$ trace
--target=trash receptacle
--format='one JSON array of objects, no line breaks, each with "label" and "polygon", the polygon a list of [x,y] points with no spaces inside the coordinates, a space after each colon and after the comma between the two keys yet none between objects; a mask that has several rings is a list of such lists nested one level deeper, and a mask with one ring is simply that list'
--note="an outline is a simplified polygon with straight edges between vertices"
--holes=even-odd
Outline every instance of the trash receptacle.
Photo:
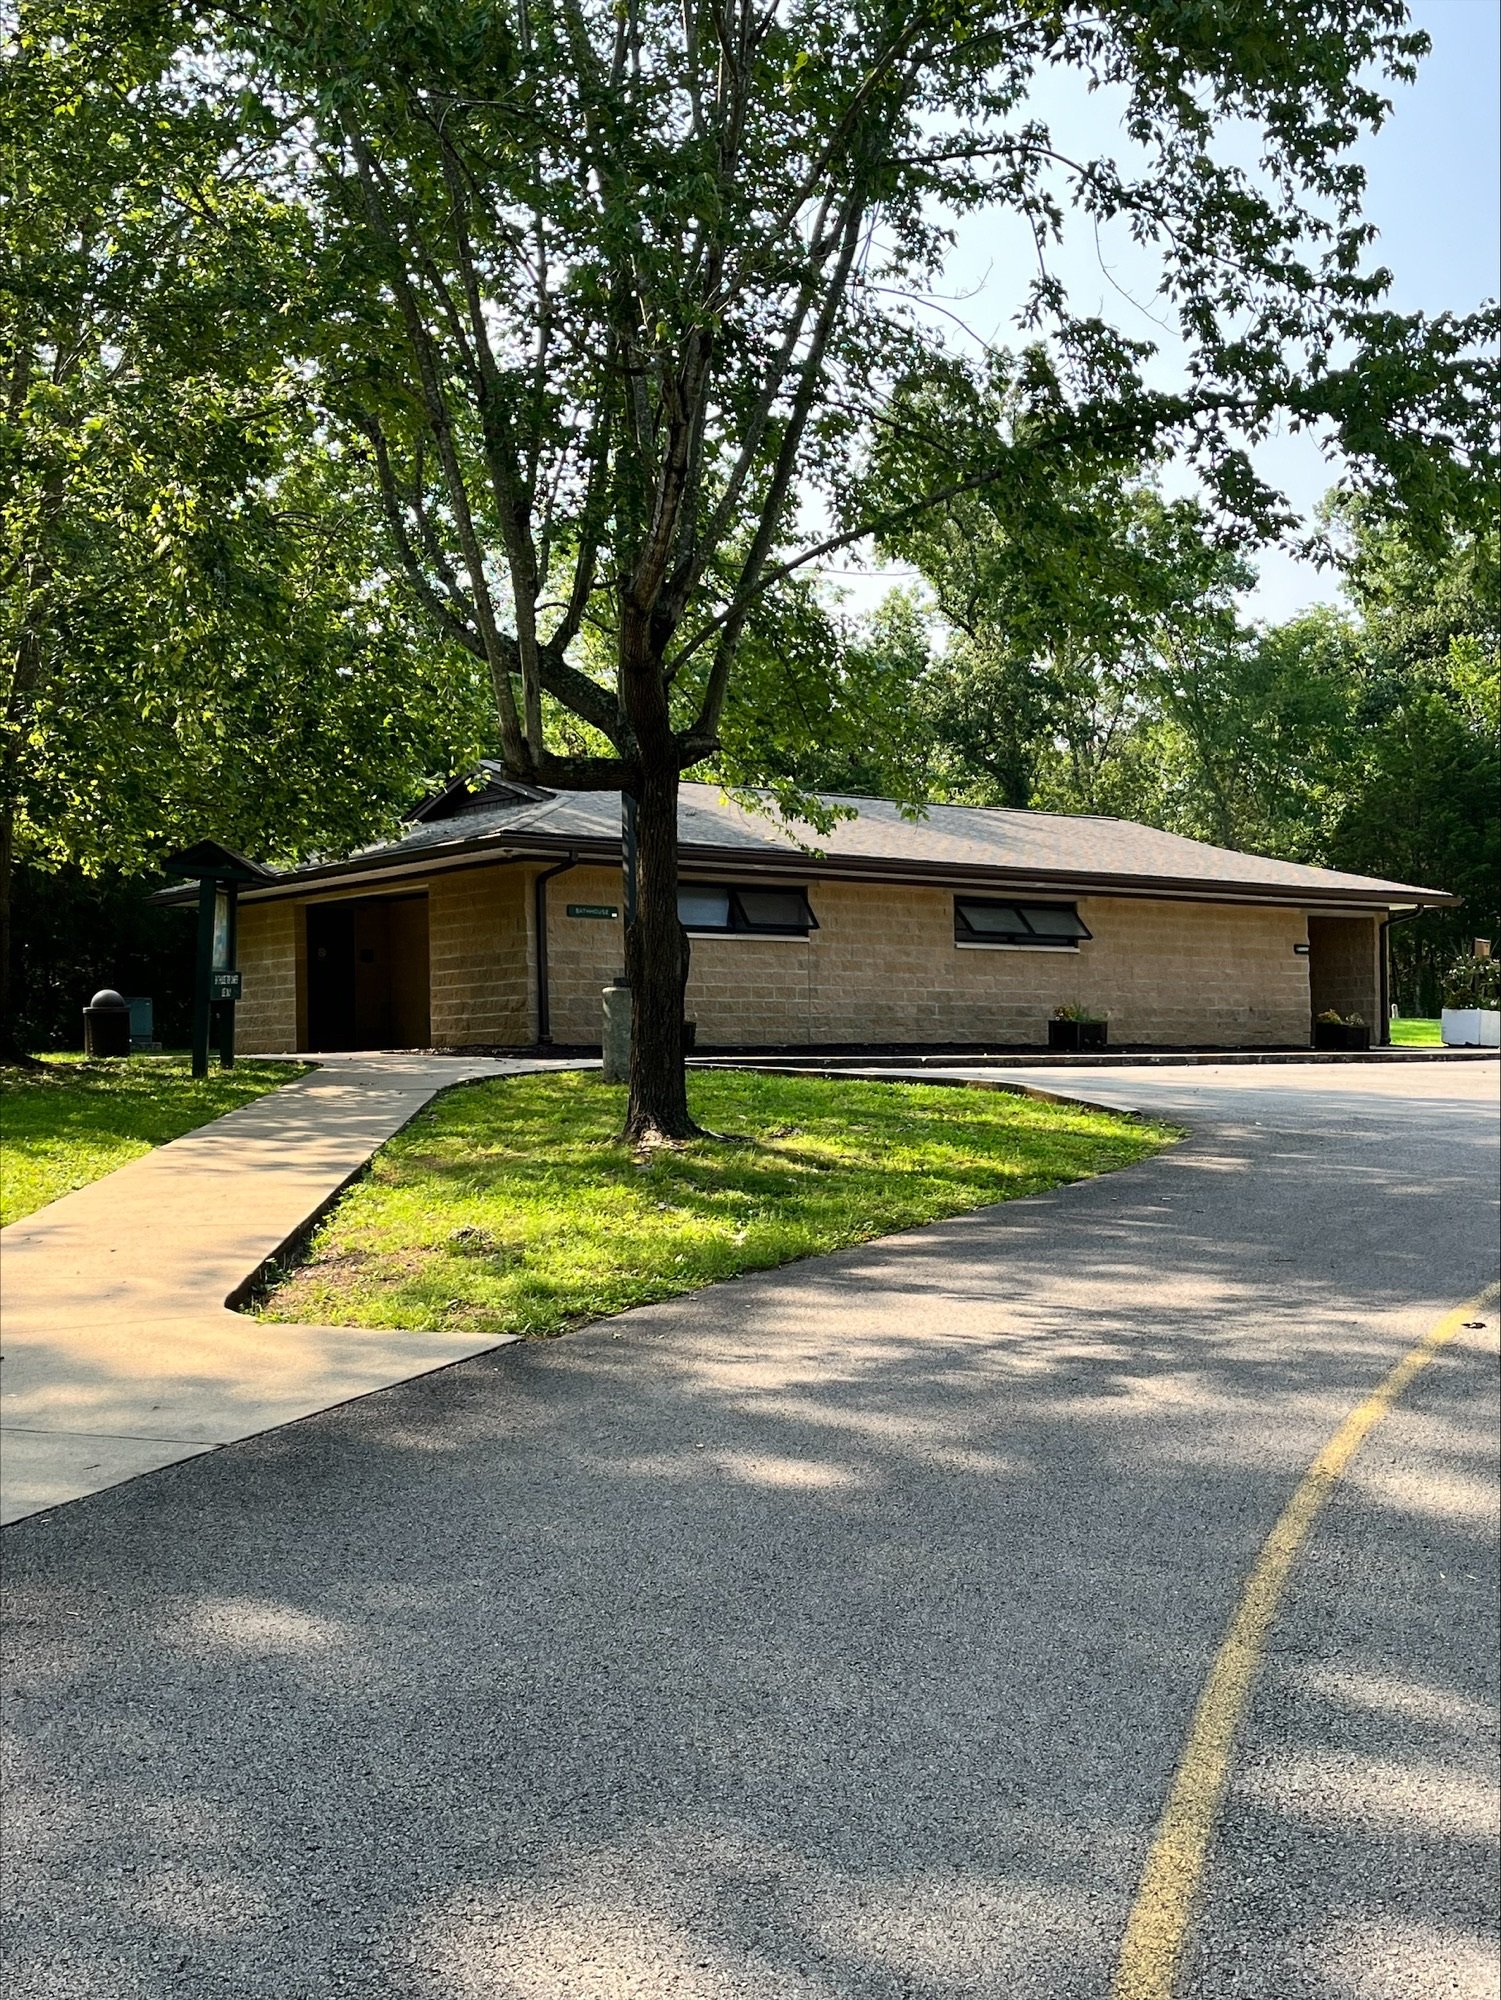
[{"label": "trash receptacle", "polygon": [[102,989],[94,995],[91,1001],[83,1010],[85,1055],[90,1058],[127,1057],[130,1053],[130,1010],[124,998],[114,989]]}]

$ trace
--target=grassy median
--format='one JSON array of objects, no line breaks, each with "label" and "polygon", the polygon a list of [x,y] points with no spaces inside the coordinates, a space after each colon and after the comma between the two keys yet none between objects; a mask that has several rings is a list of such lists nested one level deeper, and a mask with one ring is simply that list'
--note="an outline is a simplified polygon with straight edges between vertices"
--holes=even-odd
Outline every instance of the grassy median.
[{"label": "grassy median", "polygon": [[299,1065],[241,1061],[228,1073],[214,1068],[206,1079],[194,1082],[186,1056],[142,1055],[94,1063],[77,1056],[50,1056],[37,1069],[0,1066],[0,1224],[7,1224],[111,1172],[136,1157],[305,1073]]},{"label": "grassy median", "polygon": [[704,1141],[639,1155],[614,1140],[623,1117],[623,1092],[588,1074],[558,1073],[472,1084],[448,1092],[376,1155],[368,1175],[348,1194],[261,1307],[267,1317],[322,1324],[553,1334],[583,1320],[673,1296],[714,1280],[857,1243],[900,1229],[1113,1170],[1150,1155],[1176,1136],[1166,1127],[998,1092],[844,1080],[790,1079],[740,1072],[699,1073],[690,1078],[691,1105],[699,1122],[740,1142]]}]

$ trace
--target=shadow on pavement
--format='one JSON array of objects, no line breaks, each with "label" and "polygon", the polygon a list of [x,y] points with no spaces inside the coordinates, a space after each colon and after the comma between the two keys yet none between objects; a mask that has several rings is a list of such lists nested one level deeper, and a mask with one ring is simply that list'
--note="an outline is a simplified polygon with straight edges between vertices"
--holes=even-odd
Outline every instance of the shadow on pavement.
[{"label": "shadow on pavement", "polygon": [[[400,2000],[692,2000],[1102,1996],[1138,1870],[1205,1672],[1255,1553],[1300,1473],[1341,1418],[1443,1308],[1490,1277],[1491,1240],[1476,1219],[1494,1151],[1493,1122],[1462,1114],[1350,1131],[1218,1128],[1141,1167],[473,1361],[11,1529],[10,1994],[44,1996],[391,1995]],[[1479,1863],[1477,1744],[1494,1723],[1494,1365],[1481,1337],[1438,1361],[1367,1456],[1300,1570],[1238,1780],[1194,1993],[1404,1995],[1435,1934],[1468,1979],[1487,1950],[1491,1876]]]}]

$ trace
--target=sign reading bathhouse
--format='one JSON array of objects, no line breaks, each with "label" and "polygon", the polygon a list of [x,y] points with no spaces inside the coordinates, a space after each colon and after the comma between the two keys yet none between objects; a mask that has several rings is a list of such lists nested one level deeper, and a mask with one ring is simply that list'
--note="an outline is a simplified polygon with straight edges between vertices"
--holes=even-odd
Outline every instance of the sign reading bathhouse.
[{"label": "sign reading bathhouse", "polygon": [[567,909],[568,918],[614,920],[618,914],[617,906],[604,904],[568,904]]}]

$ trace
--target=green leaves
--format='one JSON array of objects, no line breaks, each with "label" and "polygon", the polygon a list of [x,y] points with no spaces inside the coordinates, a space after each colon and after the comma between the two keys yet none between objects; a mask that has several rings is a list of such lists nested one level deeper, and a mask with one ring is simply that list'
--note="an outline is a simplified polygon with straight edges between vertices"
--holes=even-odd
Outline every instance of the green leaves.
[{"label": "green leaves", "polygon": [[475,743],[464,680],[416,641],[357,499],[336,475],[299,351],[324,304],[305,259],[306,215],[254,178],[267,120],[249,116],[245,93],[179,41],[172,17],[70,0],[27,5],[24,50],[5,70],[5,111],[20,143],[7,149],[0,298],[9,397],[0,421],[0,804],[33,862],[129,868],[202,833],[284,859],[377,831],[431,767]]}]

